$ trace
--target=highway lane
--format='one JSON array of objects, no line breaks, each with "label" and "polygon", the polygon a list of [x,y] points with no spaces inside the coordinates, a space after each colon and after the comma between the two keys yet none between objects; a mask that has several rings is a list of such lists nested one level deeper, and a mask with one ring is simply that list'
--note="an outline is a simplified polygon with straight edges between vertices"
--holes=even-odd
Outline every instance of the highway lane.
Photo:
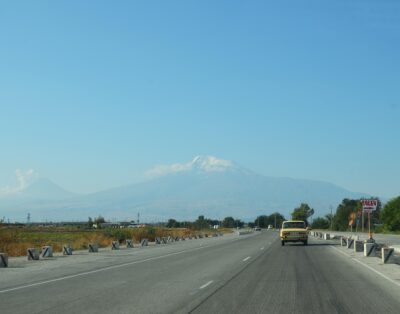
[{"label": "highway lane", "polygon": [[[266,247],[276,239],[276,232],[246,236],[229,236],[181,242],[158,247],[114,252],[101,252],[107,256],[74,256],[75,260],[67,266],[62,259],[63,270],[54,266],[58,261],[48,263],[50,272],[46,273],[46,267],[35,269],[41,274],[40,278],[45,278],[44,282],[34,278],[27,273],[26,283],[18,276],[18,285],[13,284],[12,276],[8,276],[6,282],[0,281],[0,295],[1,313],[69,313],[73,312],[96,313],[172,313],[181,309],[190,310],[216,283],[226,281],[250,260],[263,252],[262,248]],[[80,262],[83,257],[84,263]]]},{"label": "highway lane", "polygon": [[[281,247],[276,232],[265,231],[251,236],[236,236],[180,242],[173,245],[134,251],[106,252],[105,259],[100,255],[91,261],[82,256],[84,262],[80,263],[81,257],[76,257],[74,268],[58,269],[53,261],[45,282],[27,276],[25,283],[20,276],[17,283],[12,284],[12,275],[0,277],[0,313],[209,313],[360,313],[399,313],[400,295],[398,287],[350,261],[331,247],[334,242],[322,242],[310,238],[310,246],[291,244]],[[35,270],[43,274],[45,268]]]},{"label": "highway lane", "polygon": [[196,313],[400,313],[400,291],[399,286],[395,285],[344,257],[332,248],[334,241],[322,242],[310,238],[310,245],[306,247],[296,244],[289,244],[283,247],[276,241],[268,254],[264,254],[249,264],[247,268],[213,293],[191,312]]}]

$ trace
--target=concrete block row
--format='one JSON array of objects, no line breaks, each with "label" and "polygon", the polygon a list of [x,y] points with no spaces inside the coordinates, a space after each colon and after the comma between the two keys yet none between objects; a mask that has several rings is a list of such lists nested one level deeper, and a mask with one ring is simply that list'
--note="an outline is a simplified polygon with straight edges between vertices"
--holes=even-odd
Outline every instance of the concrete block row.
[{"label": "concrete block row", "polygon": [[[340,242],[341,246],[349,249],[353,249],[355,253],[356,252],[362,252],[365,257],[376,257],[380,258],[383,264],[392,263],[400,263],[400,257],[396,255],[396,249],[392,247],[388,247],[382,244],[368,241],[370,240],[360,241],[359,239],[359,235],[350,236],[350,237],[342,236],[340,238]],[[328,240],[337,237],[329,233],[325,233],[319,232],[314,231],[309,234],[318,238],[323,238],[324,240]]]},{"label": "concrete block row", "polygon": [[[40,251],[36,248],[27,248],[27,260],[32,261],[38,260],[41,258],[49,258],[53,257],[53,246],[43,246]],[[159,237],[155,238],[155,244],[166,244],[171,242],[180,241],[184,241],[187,239],[196,239],[206,237],[208,237],[208,234],[201,234],[197,235],[189,235],[187,238],[183,237],[174,237],[170,236],[166,237]],[[0,268],[8,267],[8,255],[5,253],[0,253]],[[68,243],[62,247],[62,254],[66,256],[73,254],[73,249]],[[88,253],[97,253],[99,250],[99,245],[96,243],[88,243]],[[119,241],[112,241],[111,248],[113,250],[120,250],[120,245]],[[134,248],[133,239],[126,239],[126,248]],[[139,246],[148,246],[149,242],[147,238],[142,238]],[[216,233],[211,236],[222,236],[222,233]]]}]

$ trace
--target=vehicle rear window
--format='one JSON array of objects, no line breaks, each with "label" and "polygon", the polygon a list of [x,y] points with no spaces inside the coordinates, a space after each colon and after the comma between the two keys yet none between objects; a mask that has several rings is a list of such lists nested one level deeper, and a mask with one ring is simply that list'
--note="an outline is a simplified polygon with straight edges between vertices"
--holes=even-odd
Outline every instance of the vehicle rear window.
[{"label": "vehicle rear window", "polygon": [[305,223],[303,222],[284,222],[283,225],[284,230],[286,228],[305,228]]}]

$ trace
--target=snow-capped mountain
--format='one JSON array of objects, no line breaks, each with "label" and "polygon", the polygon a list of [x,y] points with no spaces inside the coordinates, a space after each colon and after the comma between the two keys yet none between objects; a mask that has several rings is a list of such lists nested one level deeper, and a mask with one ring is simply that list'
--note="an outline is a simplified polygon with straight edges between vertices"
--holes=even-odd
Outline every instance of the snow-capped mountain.
[{"label": "snow-capped mountain", "polygon": [[302,202],[306,202],[316,210],[316,216],[328,213],[330,206],[336,207],[344,198],[359,198],[367,195],[352,192],[330,183],[308,180],[262,176],[248,170],[231,161],[209,156],[198,156],[186,163],[157,166],[147,172],[149,179],[143,182],[129,185],[81,196],[73,195],[45,181],[40,184],[28,187],[24,193],[31,196],[7,201],[0,199],[0,216],[21,214],[24,218],[27,211],[33,213],[33,217],[50,220],[85,219],[89,216],[103,215],[107,218],[128,219],[134,219],[139,211],[143,220],[165,220],[169,218],[182,219],[192,219],[200,215],[205,215],[212,218],[222,218],[228,216],[233,216],[243,219],[252,218],[260,214],[266,214],[278,211],[287,216],[293,208]]},{"label": "snow-capped mountain", "polygon": [[168,165],[158,165],[151,169],[146,173],[149,178],[155,178],[167,175],[173,174],[193,172],[201,173],[220,172],[239,172],[245,174],[247,173],[250,174],[250,171],[244,168],[239,166],[234,162],[229,160],[219,159],[213,156],[205,156],[201,155],[193,158],[193,160],[187,163],[179,163]]}]

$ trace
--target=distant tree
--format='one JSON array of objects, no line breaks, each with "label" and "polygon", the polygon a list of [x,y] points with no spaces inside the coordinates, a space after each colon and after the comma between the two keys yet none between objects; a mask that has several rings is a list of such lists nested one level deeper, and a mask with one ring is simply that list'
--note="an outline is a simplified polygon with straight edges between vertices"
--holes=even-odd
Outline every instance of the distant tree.
[{"label": "distant tree", "polygon": [[257,225],[255,223],[251,222],[249,222],[248,225],[249,228],[253,228]]},{"label": "distant tree", "polygon": [[254,224],[254,225],[262,228],[266,228],[268,226],[269,222],[269,216],[265,215],[260,215],[262,216],[259,216],[255,219]]},{"label": "distant tree", "polygon": [[208,229],[210,226],[206,219],[205,219],[204,215],[200,215],[196,221],[194,223],[194,227],[197,229]]},{"label": "distant tree", "polygon": [[216,225],[220,225],[220,221],[219,220],[211,219],[206,219],[208,224],[208,225],[212,226]]},{"label": "distant tree", "polygon": [[314,213],[314,209],[310,208],[309,204],[303,203],[300,206],[294,209],[291,215],[293,220],[300,220],[305,221],[308,225],[308,221],[307,219]]},{"label": "distant tree", "polygon": [[237,227],[242,228],[244,226],[244,222],[239,219],[236,219],[234,222],[234,227]]},{"label": "distant tree", "polygon": [[88,226],[90,228],[94,227],[93,226],[93,221],[91,217],[88,217],[87,227]]},{"label": "distant tree", "polygon": [[341,204],[337,207],[335,216],[333,218],[333,229],[335,230],[344,231],[348,230],[349,226],[349,219],[350,215],[356,213],[360,210],[361,210],[361,204],[360,200],[356,199],[343,199]]},{"label": "distant tree", "polygon": [[397,197],[389,201],[384,207],[381,213],[381,218],[384,225],[384,228],[389,231],[400,231],[400,196]]},{"label": "distant tree", "polygon": [[328,214],[323,217],[327,220],[328,224],[328,228],[330,228],[333,223],[334,215],[332,214]]},{"label": "distant tree", "polygon": [[313,229],[328,229],[330,227],[330,223],[329,223],[328,219],[322,217],[318,217],[314,219],[311,226],[312,226]]},{"label": "distant tree", "polygon": [[94,224],[96,224],[98,228],[102,227],[99,225],[106,222],[104,218],[105,217],[103,217],[100,215],[94,219]]},{"label": "distant tree", "polygon": [[235,225],[235,221],[233,217],[229,216],[230,217],[225,217],[222,223],[222,226],[226,228],[232,228],[236,227]]},{"label": "distant tree", "polygon": [[275,221],[277,229],[282,223],[285,219],[283,215],[277,212],[276,212],[269,215],[262,215],[257,217],[254,222],[254,225],[257,225],[262,228],[267,228],[269,224],[275,227]]},{"label": "distant tree", "polygon": [[169,219],[166,226],[168,228],[176,228],[180,227],[180,223],[174,219]]},{"label": "distant tree", "polygon": [[275,227],[275,223],[276,224],[276,228],[280,228],[283,222],[284,221],[286,220],[284,216],[278,212],[276,212],[269,215],[269,224],[270,224]]}]

